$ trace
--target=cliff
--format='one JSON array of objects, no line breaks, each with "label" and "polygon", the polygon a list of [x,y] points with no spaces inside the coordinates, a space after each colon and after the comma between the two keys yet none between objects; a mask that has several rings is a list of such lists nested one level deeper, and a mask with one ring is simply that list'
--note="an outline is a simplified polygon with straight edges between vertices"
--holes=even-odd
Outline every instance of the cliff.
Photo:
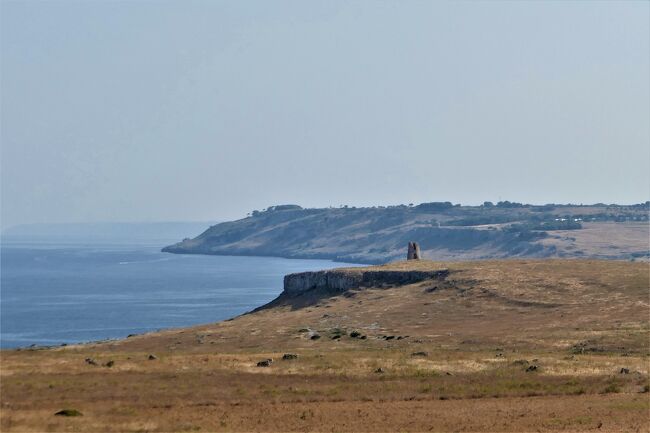
[{"label": "cliff", "polygon": [[284,276],[284,287],[282,295],[289,296],[296,296],[312,290],[320,290],[332,293],[344,292],[350,289],[362,287],[376,287],[411,284],[431,279],[443,279],[448,275],[449,271],[445,269],[432,271],[419,271],[413,270],[409,271],[387,270],[361,270],[348,269],[344,270],[336,270],[296,273]]},{"label": "cliff", "polygon": [[317,304],[323,300],[341,294],[346,297],[353,296],[361,290],[370,288],[388,289],[428,281],[432,282],[431,287],[438,287],[449,286],[447,280],[450,274],[448,267],[439,263],[427,261],[413,260],[396,262],[384,265],[359,268],[342,268],[320,271],[304,272],[289,274],[284,277],[284,287],[282,293],[275,299],[269,303],[252,311],[255,312],[283,305],[296,309]]}]

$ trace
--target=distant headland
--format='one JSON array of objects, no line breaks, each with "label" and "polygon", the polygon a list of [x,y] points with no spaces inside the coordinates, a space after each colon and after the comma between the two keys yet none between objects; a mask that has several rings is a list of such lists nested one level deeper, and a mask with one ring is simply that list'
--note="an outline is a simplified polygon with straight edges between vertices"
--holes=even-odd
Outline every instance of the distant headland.
[{"label": "distant headland", "polygon": [[274,256],[292,258],[311,258],[373,264],[388,262],[403,258],[405,245],[414,240],[419,242],[423,258],[438,260],[467,260],[530,257],[540,258],[551,257],[648,260],[650,253],[648,246],[650,202],[629,205],[607,204],[552,204],[536,205],[502,201],[497,203],[485,202],[477,207],[443,202],[373,207],[303,208],[298,205],[279,205],[252,212],[242,219],[213,225],[198,236],[163,248],[164,252],[188,254],[241,255]]}]

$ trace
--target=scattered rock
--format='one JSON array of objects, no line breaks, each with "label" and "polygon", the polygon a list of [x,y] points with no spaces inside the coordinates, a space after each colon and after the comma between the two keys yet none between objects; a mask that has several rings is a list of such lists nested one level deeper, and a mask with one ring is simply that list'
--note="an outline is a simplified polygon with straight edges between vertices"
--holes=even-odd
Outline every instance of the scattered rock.
[{"label": "scattered rock", "polygon": [[389,336],[387,336],[386,335],[385,340],[390,340],[395,339],[395,336],[393,335]]},{"label": "scattered rock", "polygon": [[149,355],[148,356],[148,360],[156,360],[158,359],[155,355],[151,354]]},{"label": "scattered rock", "polygon": [[106,364],[103,364],[107,367],[112,368],[110,367],[114,366],[115,362],[113,360],[109,360]]},{"label": "scattered rock", "polygon": [[420,351],[418,352],[413,352],[411,355],[411,356],[418,357],[418,356],[425,357],[429,356],[428,352]]},{"label": "scattered rock", "polygon": [[83,416],[83,414],[79,411],[75,409],[64,409],[55,413],[54,415],[59,416],[73,417],[74,416]]},{"label": "scattered rock", "polygon": [[531,365],[527,367],[525,371],[528,372],[533,372],[538,370],[538,366],[536,365]]},{"label": "scattered rock", "polygon": [[321,338],[322,337],[318,334],[315,334],[311,336],[310,339],[312,340],[316,340]]},{"label": "scattered rock", "polygon": [[85,358],[85,362],[90,365],[98,365],[96,361],[94,359],[90,358]]},{"label": "scattered rock", "polygon": [[631,371],[627,368],[621,368],[619,373],[622,374],[629,374],[630,372]]},{"label": "scattered rock", "polygon": [[448,376],[452,376],[454,375],[450,372],[449,372],[444,373]]},{"label": "scattered rock", "polygon": [[285,360],[293,360],[298,359],[299,356],[297,354],[287,353],[283,355],[282,359]]},{"label": "scattered rock", "polygon": [[355,330],[356,331],[353,331],[348,335],[352,338],[356,338],[361,337],[361,333]]},{"label": "scattered rock", "polygon": [[265,360],[260,361],[257,363],[257,367],[270,367],[273,362],[273,359],[270,358]]},{"label": "scattered rock", "polygon": [[341,338],[341,335],[338,334],[331,337],[332,340],[337,340]]},{"label": "scattered rock", "polygon": [[136,336],[138,334],[128,334],[126,338],[131,338]]},{"label": "scattered rock", "polygon": [[380,374],[384,373],[384,372],[383,368],[379,367],[381,368],[377,368],[374,372]]},{"label": "scattered rock", "polygon": [[361,335],[363,336],[358,337],[363,340],[367,339],[367,336],[365,335]]}]

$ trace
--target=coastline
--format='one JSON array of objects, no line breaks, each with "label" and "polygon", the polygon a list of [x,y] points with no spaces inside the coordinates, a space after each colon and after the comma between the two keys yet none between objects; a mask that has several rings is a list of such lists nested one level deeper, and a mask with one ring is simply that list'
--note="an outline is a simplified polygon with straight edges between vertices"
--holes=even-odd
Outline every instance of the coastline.
[{"label": "coastline", "polygon": [[192,258],[161,253],[159,246],[90,245],[50,245],[44,248],[30,244],[3,250],[2,350],[27,349],[33,344],[39,347],[59,347],[63,344],[86,344],[124,338],[132,334],[140,335],[161,330],[175,329],[232,319],[270,302],[282,292],[284,276],[289,273],[343,267],[349,264],[327,260],[313,260],[260,256],[196,256]]},{"label": "coastline", "polygon": [[284,255],[279,254],[249,253],[243,252],[239,253],[233,252],[227,254],[216,252],[190,251],[172,251],[169,246],[161,249],[160,252],[169,254],[184,255],[216,256],[225,257],[250,257],[275,258],[293,260],[323,260],[337,263],[355,265],[368,266],[380,265],[391,262],[388,260],[366,260],[365,262],[362,260],[351,260],[340,256],[324,254]]}]

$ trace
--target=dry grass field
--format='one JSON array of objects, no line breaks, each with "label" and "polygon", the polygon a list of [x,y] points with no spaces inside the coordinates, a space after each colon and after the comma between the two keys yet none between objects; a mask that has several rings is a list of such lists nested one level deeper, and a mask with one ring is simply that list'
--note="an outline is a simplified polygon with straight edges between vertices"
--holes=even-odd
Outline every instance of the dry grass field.
[{"label": "dry grass field", "polygon": [[[650,430],[649,263],[565,260],[508,260],[465,263],[401,262],[378,268],[402,270],[450,270],[448,278],[403,286],[360,288],[336,295],[317,293],[279,301],[267,308],[225,322],[132,337],[124,340],[54,348],[1,352],[1,431],[155,432],[188,431],[482,431],[486,432],[589,431],[646,432]],[[61,409],[76,409],[82,416],[57,416]],[[297,359],[282,360],[284,354],[297,354]],[[256,366],[270,357],[270,366]]]},{"label": "dry grass field", "polygon": [[594,223],[583,223],[583,230],[563,230],[549,231],[550,236],[537,242],[546,246],[555,246],[561,254],[577,257],[610,258],[623,257],[633,255],[638,255],[637,260],[648,260],[648,256],[640,253],[648,251],[648,240],[650,236],[650,226],[645,222],[629,222],[625,223],[605,222],[598,222]]}]

